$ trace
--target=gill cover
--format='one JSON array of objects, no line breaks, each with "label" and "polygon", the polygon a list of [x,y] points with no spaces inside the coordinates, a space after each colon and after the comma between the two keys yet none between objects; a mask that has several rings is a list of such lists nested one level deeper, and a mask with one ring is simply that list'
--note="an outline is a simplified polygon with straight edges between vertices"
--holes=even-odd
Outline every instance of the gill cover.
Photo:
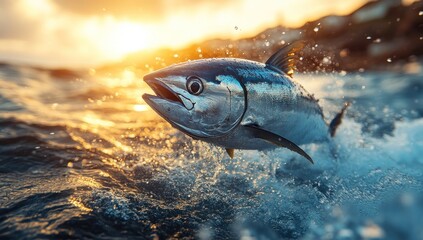
[{"label": "gill cover", "polygon": [[239,125],[246,109],[245,90],[239,81],[230,75],[217,75],[214,81],[206,81],[203,92],[197,96],[190,95],[188,96],[183,96],[194,102],[194,107],[189,113],[189,118],[187,124],[182,123],[181,126],[189,134],[199,138],[205,138],[220,137],[225,135]]}]

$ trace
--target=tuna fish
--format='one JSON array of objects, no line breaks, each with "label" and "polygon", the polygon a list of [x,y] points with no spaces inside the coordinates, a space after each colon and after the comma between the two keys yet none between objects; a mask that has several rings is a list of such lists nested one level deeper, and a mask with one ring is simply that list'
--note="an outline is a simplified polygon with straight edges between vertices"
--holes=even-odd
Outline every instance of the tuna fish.
[{"label": "tuna fish", "polygon": [[262,150],[277,147],[284,147],[301,155],[313,163],[312,159],[299,145],[329,141],[334,134],[347,106],[347,103],[329,125],[324,120],[322,110],[315,98],[310,94],[298,83],[292,79],[292,66],[291,61],[296,49],[292,44],[282,48],[274,54],[264,63],[241,59],[231,58],[217,58],[196,60],[173,65],[146,75],[143,79],[152,89],[156,95],[144,94],[143,99],[163,118],[176,128],[193,138],[224,147],[231,158],[234,154],[234,149],[253,149]]}]

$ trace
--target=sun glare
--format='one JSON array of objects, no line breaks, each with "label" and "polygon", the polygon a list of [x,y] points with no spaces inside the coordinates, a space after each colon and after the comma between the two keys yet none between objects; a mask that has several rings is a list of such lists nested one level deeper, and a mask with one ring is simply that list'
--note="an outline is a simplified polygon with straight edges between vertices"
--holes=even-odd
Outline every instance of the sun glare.
[{"label": "sun glare", "polygon": [[133,106],[133,110],[139,112],[143,112],[148,110],[149,108],[147,105],[143,104],[137,104]]},{"label": "sun glare", "polygon": [[[80,30],[87,44],[87,48],[92,52],[96,52],[97,58],[103,58],[103,60],[119,60],[131,53],[147,49],[155,49],[163,47],[179,48],[190,43],[197,42],[211,38],[237,38],[254,35],[266,25],[283,24],[274,21],[278,19],[272,15],[285,15],[287,20],[282,23],[301,25],[306,17],[317,16],[323,11],[327,11],[326,5],[315,11],[305,11],[303,15],[292,14],[284,9],[297,8],[300,3],[292,2],[287,3],[277,2],[275,7],[280,10],[261,20],[264,22],[257,25],[249,19],[249,15],[242,13],[254,11],[252,10],[258,7],[255,1],[247,1],[243,6],[243,11],[240,11],[239,16],[228,19],[227,17],[231,15],[237,6],[233,4],[228,4],[227,8],[220,9],[214,15],[214,20],[209,22],[205,21],[192,21],[192,18],[197,19],[203,19],[210,10],[206,7],[198,9],[188,19],[186,14],[189,9],[178,11],[157,22],[140,21],[136,19],[122,18],[107,14],[94,16],[81,21],[82,28]],[[341,6],[344,10],[351,8],[351,2],[347,7],[339,5],[334,6],[337,12],[342,12]],[[233,27],[240,24],[246,28],[239,31]],[[302,3],[309,0],[303,0]]]},{"label": "sun glare", "polygon": [[128,22],[118,22],[110,31],[110,37],[104,43],[105,50],[109,49],[110,50],[118,55],[122,55],[137,51],[149,47],[149,43],[147,38],[148,34],[147,30],[140,24]]},{"label": "sun glare", "polygon": [[[22,1],[17,3],[21,4],[22,8],[25,10],[25,14],[30,15],[36,16],[40,14],[51,14],[54,10],[54,8],[48,0],[24,0]],[[36,11],[33,10],[36,9]]]},{"label": "sun glare", "polygon": [[138,51],[150,47],[148,30],[143,24],[126,21],[118,21],[111,17],[104,19],[100,19],[96,18],[86,22],[82,31],[88,41],[92,42],[101,52],[105,53],[107,57],[114,59],[119,58],[129,53]]},{"label": "sun glare", "polygon": [[[181,6],[171,1],[157,1],[165,5],[156,16],[152,17],[141,9],[139,15],[151,17],[139,18],[130,15],[131,5],[122,4],[122,9],[127,8],[128,14],[117,14],[111,9],[106,8],[108,1],[97,1],[81,4],[81,6],[90,5],[95,11],[87,15],[83,10],[71,11],[65,7],[72,4],[62,4],[58,1],[50,0],[22,0],[20,1],[7,1],[9,6],[8,15],[16,18],[8,21],[20,20],[12,28],[21,28],[22,33],[15,32],[15,29],[6,32],[17,36],[0,39],[0,59],[11,59],[58,67],[69,66],[75,67],[84,66],[95,66],[121,60],[129,54],[148,49],[169,48],[179,49],[191,44],[215,38],[234,39],[254,36],[265,29],[279,24],[292,27],[301,25],[305,22],[329,14],[346,14],[367,0],[356,0],[340,1],[323,0],[315,7],[309,9],[300,9],[302,5],[313,2],[310,0],[296,0],[288,1],[264,0],[262,5],[253,0],[246,0],[241,4],[230,1],[224,4],[199,3]],[[415,0],[402,0],[407,4]],[[141,7],[144,2],[140,1],[137,5]],[[298,8],[302,11],[292,11]]]}]

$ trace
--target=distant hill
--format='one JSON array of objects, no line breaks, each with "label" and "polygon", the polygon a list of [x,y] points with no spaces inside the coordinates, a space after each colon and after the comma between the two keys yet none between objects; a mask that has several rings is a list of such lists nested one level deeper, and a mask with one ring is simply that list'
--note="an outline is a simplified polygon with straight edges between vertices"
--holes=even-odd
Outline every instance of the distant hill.
[{"label": "distant hill", "polygon": [[414,61],[423,54],[423,2],[419,1],[407,6],[403,5],[401,0],[385,0],[369,2],[349,15],[345,16],[330,15],[308,23],[299,28],[288,28],[281,26],[267,29],[253,37],[236,40],[215,39],[203,42],[178,50],[163,49],[155,51],[134,53],[130,55],[121,62],[114,65],[105,66],[105,69],[112,67],[132,66],[138,69],[157,69],[175,63],[202,58],[223,57],[237,57],[264,62],[271,54],[284,45],[299,40],[306,42],[306,46],[299,54],[299,60],[296,65],[299,71],[337,71],[341,70],[352,71],[364,69],[376,69],[391,64]]}]

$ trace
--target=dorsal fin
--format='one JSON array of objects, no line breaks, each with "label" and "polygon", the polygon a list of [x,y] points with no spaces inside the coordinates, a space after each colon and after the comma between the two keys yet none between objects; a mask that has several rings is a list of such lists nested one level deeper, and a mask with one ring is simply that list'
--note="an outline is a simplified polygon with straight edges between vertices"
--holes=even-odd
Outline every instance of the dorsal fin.
[{"label": "dorsal fin", "polygon": [[291,44],[285,46],[280,49],[271,56],[266,62],[266,67],[273,70],[280,72],[280,71],[292,77],[294,71],[295,65],[294,58],[297,52],[303,48],[304,44],[302,41],[298,41]]}]

